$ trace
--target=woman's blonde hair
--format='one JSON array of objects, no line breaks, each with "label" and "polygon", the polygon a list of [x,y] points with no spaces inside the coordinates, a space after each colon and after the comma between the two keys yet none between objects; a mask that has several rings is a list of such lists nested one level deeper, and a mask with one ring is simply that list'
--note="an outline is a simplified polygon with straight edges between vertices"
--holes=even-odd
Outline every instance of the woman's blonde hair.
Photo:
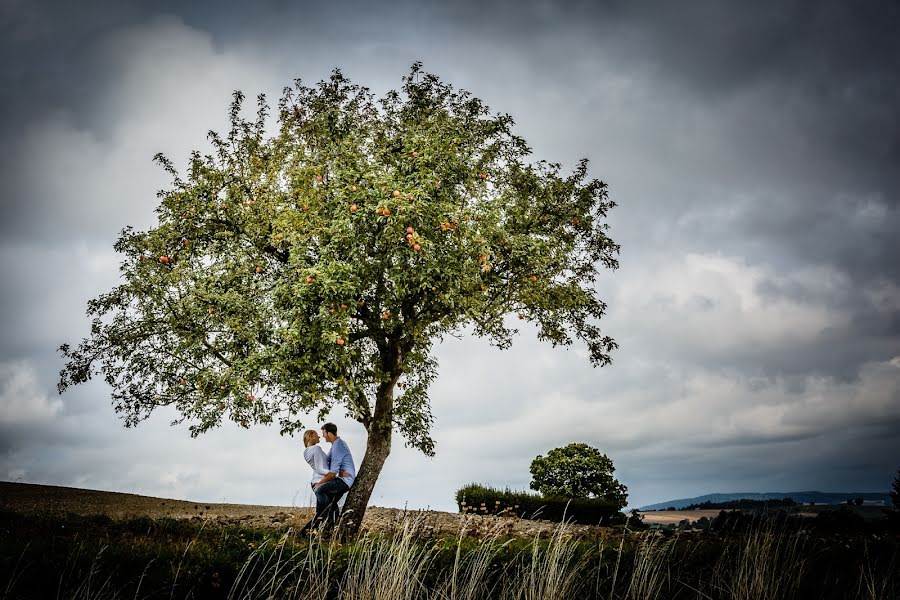
[{"label": "woman's blonde hair", "polygon": [[303,439],[305,447],[309,447],[313,444],[312,440],[314,436],[318,433],[314,430],[306,430],[303,435]]}]

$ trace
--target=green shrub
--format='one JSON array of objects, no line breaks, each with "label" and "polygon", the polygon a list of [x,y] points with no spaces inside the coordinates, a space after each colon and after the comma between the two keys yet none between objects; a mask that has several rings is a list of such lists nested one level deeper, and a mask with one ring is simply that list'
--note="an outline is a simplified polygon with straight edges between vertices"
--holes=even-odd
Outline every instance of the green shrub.
[{"label": "green shrub", "polygon": [[599,525],[607,525],[625,522],[625,517],[614,503],[599,499],[573,499],[554,496],[544,496],[523,492],[515,492],[508,489],[502,490],[473,483],[460,488],[456,494],[456,501],[460,512],[465,513],[487,515],[512,515],[527,519],[544,519],[557,522],[565,520],[580,524]]}]

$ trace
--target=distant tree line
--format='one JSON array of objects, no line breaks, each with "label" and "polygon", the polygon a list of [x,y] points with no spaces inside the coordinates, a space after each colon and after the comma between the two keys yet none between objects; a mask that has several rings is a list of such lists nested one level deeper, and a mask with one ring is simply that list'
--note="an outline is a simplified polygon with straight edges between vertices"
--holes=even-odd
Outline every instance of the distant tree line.
[{"label": "distant tree line", "polygon": [[764,500],[742,499],[720,502],[715,502],[707,501],[696,504],[690,504],[681,510],[714,509],[770,509],[785,508],[797,506],[797,504],[792,498],[786,497],[781,499],[768,499]]}]

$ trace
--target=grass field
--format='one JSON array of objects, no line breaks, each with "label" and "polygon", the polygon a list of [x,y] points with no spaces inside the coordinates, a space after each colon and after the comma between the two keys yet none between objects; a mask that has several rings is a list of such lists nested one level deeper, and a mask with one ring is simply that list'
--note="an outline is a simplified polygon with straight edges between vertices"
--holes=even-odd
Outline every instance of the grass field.
[{"label": "grass field", "polygon": [[900,593],[900,532],[880,522],[830,522],[826,528],[815,519],[796,520],[740,521],[708,531],[633,531],[626,528],[594,528],[590,537],[566,525],[549,525],[526,536],[504,523],[521,520],[454,515],[458,528],[452,535],[434,527],[434,515],[423,512],[398,513],[384,529],[372,530],[351,543],[299,536],[289,523],[254,526],[229,518],[222,521],[203,505],[205,517],[128,516],[123,518],[65,512],[57,496],[55,506],[34,502],[27,507],[0,509],[0,600],[57,598],[87,600],[173,598],[260,599],[264,598],[433,599],[508,599],[581,598],[624,599],[897,598]]}]

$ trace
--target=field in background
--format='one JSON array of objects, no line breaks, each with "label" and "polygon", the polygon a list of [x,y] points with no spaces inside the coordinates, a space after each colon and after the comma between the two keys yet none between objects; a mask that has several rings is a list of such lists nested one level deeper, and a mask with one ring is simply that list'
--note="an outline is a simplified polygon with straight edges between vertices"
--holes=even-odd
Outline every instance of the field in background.
[{"label": "field in background", "polygon": [[[301,528],[314,514],[313,508],[301,506],[274,506],[195,502],[151,497],[131,494],[32,484],[0,482],[0,508],[16,512],[34,512],[59,514],[102,515],[115,519],[154,518],[189,519],[198,522],[271,529]],[[363,523],[363,531],[381,533],[396,530],[397,524],[410,514],[419,516],[430,533],[452,536],[459,531],[464,521],[469,524],[467,529],[478,531],[502,526],[509,535],[524,537],[550,537],[557,525],[548,521],[516,519],[491,516],[464,515],[437,511],[408,511],[392,508],[368,507]],[[571,525],[570,532],[581,538],[599,538],[604,534],[605,528],[582,525]]]},{"label": "field in background", "polygon": [[692,521],[705,517],[711,519],[718,515],[720,511],[717,509],[713,510],[668,511],[658,511],[641,513],[644,517],[644,524],[676,525],[685,519]]},{"label": "field in background", "polygon": [[[844,504],[818,504],[814,506],[799,506],[784,510],[788,513],[812,519],[816,517],[821,513],[833,512],[839,510],[850,510],[867,521],[876,521],[884,518],[886,508],[882,506],[848,506]],[[642,513],[646,525],[677,525],[686,519],[692,522],[703,518],[714,519],[722,509],[713,509],[681,510],[668,510],[650,511]]]},{"label": "field in background", "polygon": [[[705,517],[711,520],[718,515],[721,509],[697,509],[695,510],[657,511],[642,512],[645,524],[676,525],[685,519],[692,522]],[[814,519],[820,513],[840,510],[847,505],[817,505],[815,506],[802,506],[785,509],[788,513]],[[867,521],[875,521],[884,518],[886,507],[876,506],[852,506],[848,508]]]}]

